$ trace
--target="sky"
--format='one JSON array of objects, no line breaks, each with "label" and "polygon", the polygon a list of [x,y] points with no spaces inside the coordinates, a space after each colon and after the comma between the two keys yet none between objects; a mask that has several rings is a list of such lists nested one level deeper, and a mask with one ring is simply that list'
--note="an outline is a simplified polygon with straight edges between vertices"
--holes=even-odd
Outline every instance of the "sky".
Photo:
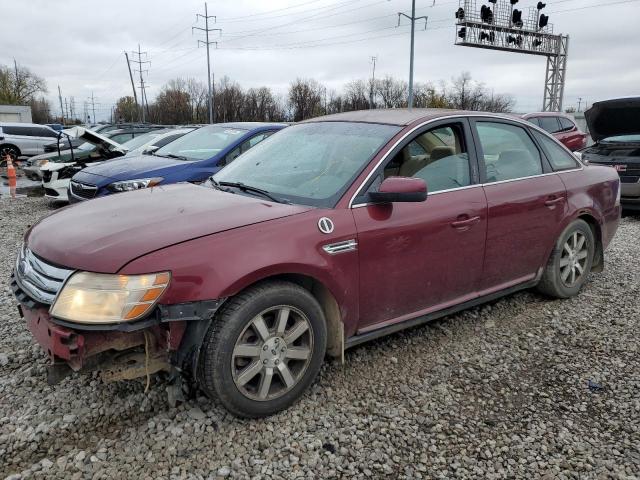
[{"label": "sky", "polygon": [[[191,27],[203,27],[204,2],[197,0],[56,0],[0,0],[3,23],[0,32],[0,65],[13,66],[14,61],[46,79],[54,113],[59,114],[58,85],[66,99],[74,98],[77,112],[93,93],[97,120],[107,120],[112,106],[119,97],[133,93],[124,53],[142,48],[145,63],[143,75],[151,100],[168,80],[178,77],[207,81],[206,49],[197,43],[205,34]],[[313,78],[338,92],[349,80],[370,78],[372,68],[371,57],[376,56],[376,78],[388,74],[408,81],[410,29],[405,18],[398,27],[398,12],[411,13],[411,0],[218,0],[209,2],[210,28],[222,29],[210,33],[210,41],[218,42],[211,49],[213,75],[217,78],[226,75],[246,88],[265,85],[283,96],[294,78]],[[637,25],[640,14],[640,0],[547,0],[546,12],[555,32],[570,35],[568,67],[564,107],[582,105],[609,98],[640,95],[640,52]],[[516,99],[516,111],[523,113],[541,110],[546,61],[544,57],[455,46],[455,13],[459,0],[416,0],[416,16],[428,16],[426,31],[422,22],[416,24],[415,47],[415,82],[446,82],[466,71],[496,93],[509,94]],[[517,7],[527,12],[538,1],[520,0]],[[134,72],[134,80],[139,84],[139,74]],[[476,0],[478,10],[483,2]]]}]

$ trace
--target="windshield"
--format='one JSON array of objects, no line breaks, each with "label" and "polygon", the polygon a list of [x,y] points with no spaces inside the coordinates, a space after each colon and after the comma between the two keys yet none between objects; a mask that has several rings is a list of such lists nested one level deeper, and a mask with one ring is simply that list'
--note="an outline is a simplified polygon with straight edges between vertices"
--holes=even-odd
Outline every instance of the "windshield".
[{"label": "windshield", "polygon": [[246,130],[221,126],[206,126],[189,133],[159,149],[154,154],[158,156],[166,156],[185,157],[186,160],[203,160],[211,158],[246,134]]},{"label": "windshield", "polygon": [[604,141],[602,142],[621,143],[629,143],[631,142],[636,143],[640,142],[640,135],[624,135],[620,136],[616,136],[608,137],[601,141]]},{"label": "windshield", "polygon": [[137,136],[123,143],[122,146],[126,148],[129,151],[135,150],[137,148],[144,145],[152,140],[165,131],[157,130],[156,131]]},{"label": "windshield", "polygon": [[313,206],[333,207],[355,178],[378,151],[394,135],[400,131],[400,127],[366,123],[320,122],[295,125],[281,131],[244,153],[216,175],[214,179],[219,182],[238,182],[265,190],[278,199]]}]

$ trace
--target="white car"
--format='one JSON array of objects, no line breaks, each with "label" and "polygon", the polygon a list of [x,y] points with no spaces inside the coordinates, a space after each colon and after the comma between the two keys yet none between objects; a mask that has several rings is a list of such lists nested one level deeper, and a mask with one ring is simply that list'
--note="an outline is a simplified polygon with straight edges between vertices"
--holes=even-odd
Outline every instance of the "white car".
[{"label": "white car", "polygon": [[49,127],[42,125],[27,123],[8,123],[0,122],[0,157],[4,158],[6,154],[10,154],[16,158],[20,156],[31,156],[40,154],[44,152],[44,145],[52,143],[58,138],[58,133]]},{"label": "white car", "polygon": [[[81,127],[75,127],[64,132],[74,138],[80,138],[86,141],[78,149],[65,150],[58,156],[56,152],[48,158],[33,159],[38,163],[42,178],[42,183],[45,193],[45,197],[59,201],[68,202],[67,190],[71,177],[90,163],[95,163],[123,156],[128,152],[123,145],[119,144],[100,134]],[[25,168],[24,170],[38,168],[34,165]]]}]

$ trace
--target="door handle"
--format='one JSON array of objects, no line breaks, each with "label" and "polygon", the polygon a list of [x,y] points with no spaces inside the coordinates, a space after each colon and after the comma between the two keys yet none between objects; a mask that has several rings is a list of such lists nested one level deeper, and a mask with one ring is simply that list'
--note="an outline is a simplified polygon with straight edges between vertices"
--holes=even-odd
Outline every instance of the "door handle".
[{"label": "door handle", "polygon": [[554,207],[555,205],[564,201],[564,197],[563,196],[559,196],[557,197],[550,197],[544,202],[547,207]]},{"label": "door handle", "polygon": [[[460,229],[466,229],[473,225],[474,224],[480,221],[480,216],[473,216],[473,217],[461,219],[452,222],[451,225],[453,228]],[[463,216],[459,216],[458,218],[462,217]]]}]

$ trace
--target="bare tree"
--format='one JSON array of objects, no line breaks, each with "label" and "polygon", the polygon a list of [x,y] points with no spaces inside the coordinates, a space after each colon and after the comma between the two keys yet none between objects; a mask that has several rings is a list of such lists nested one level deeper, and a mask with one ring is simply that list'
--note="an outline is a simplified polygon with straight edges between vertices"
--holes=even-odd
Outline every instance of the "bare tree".
[{"label": "bare tree", "polygon": [[0,104],[23,105],[27,105],[38,93],[46,93],[47,89],[45,80],[24,67],[12,68],[5,66],[0,66]]},{"label": "bare tree", "polygon": [[488,111],[502,113],[511,111],[515,103],[512,97],[500,94],[496,95],[492,92],[488,92],[484,85],[473,80],[469,72],[463,72],[459,77],[453,80],[447,98],[452,108],[467,110],[475,110]]},{"label": "bare tree", "polygon": [[39,98],[32,98],[29,103],[31,109],[33,122],[42,124],[51,122],[51,106],[49,101],[42,96]]},{"label": "bare tree", "polygon": [[116,104],[115,115],[115,121],[134,122],[138,117],[138,107],[132,95],[119,98]]},{"label": "bare tree", "polygon": [[317,81],[310,79],[298,79],[290,84],[288,97],[290,110],[294,121],[299,121],[322,114],[322,98],[324,93],[323,88]]},{"label": "bare tree", "polygon": [[355,80],[346,84],[344,89],[343,102],[342,106],[344,111],[362,110],[369,108],[369,85],[363,80]]},{"label": "bare tree", "polygon": [[383,78],[376,80],[376,86],[375,90],[380,106],[384,108],[399,108],[407,106],[407,98],[408,86],[406,82],[397,80],[388,75]]}]

